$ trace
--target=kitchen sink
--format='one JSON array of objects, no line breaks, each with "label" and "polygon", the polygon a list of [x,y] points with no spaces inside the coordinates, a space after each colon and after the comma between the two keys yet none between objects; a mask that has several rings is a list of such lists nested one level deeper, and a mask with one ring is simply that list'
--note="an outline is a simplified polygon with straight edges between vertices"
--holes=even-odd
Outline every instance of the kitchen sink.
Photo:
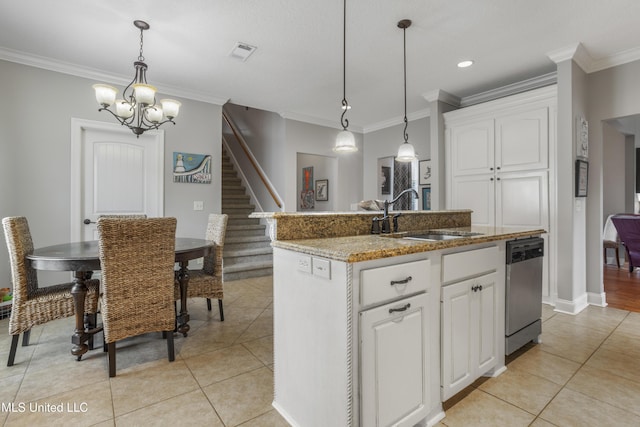
[{"label": "kitchen sink", "polygon": [[445,232],[424,232],[422,233],[408,234],[402,237],[405,239],[427,241],[441,241],[450,240],[480,235],[482,233],[466,232],[453,232],[449,233]]},{"label": "kitchen sink", "polygon": [[459,235],[437,234],[416,234],[404,236],[405,239],[415,240],[434,241],[438,241],[456,239],[465,237],[466,236]]}]

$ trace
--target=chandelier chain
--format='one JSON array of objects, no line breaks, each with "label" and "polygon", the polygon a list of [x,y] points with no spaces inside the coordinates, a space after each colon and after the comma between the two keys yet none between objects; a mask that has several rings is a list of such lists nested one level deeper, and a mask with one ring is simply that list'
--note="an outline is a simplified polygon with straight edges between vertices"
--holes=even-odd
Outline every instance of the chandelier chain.
[{"label": "chandelier chain", "polygon": [[144,62],[143,49],[143,33],[144,29],[142,28],[140,28],[140,49],[139,53],[138,60]]}]

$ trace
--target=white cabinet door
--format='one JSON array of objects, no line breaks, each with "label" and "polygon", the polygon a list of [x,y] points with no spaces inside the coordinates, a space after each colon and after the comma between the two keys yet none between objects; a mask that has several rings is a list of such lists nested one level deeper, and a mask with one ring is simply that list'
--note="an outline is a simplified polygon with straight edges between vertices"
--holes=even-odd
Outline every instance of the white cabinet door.
[{"label": "white cabinet door", "polygon": [[496,335],[497,316],[504,312],[496,312],[496,306],[497,302],[496,273],[491,273],[479,277],[444,286],[442,292],[442,401],[447,400],[471,384],[479,377],[495,367],[497,363],[497,339],[501,338]]},{"label": "white cabinet door", "polygon": [[424,293],[368,310],[360,312],[361,362],[361,426],[412,426],[425,417],[429,410],[429,382],[437,379],[428,377],[428,356],[430,346],[427,321],[428,293]]},{"label": "white cabinet door", "polygon": [[451,178],[451,198],[447,207],[450,209],[472,209],[471,221],[473,225],[494,226],[495,222],[495,177],[491,174],[484,175],[464,175]]},{"label": "white cabinet door", "polygon": [[490,173],[494,167],[494,120],[484,120],[478,122],[451,127],[448,135],[450,139],[451,172],[453,176],[483,174]]},{"label": "white cabinet door", "polygon": [[504,310],[498,310],[496,305],[497,303],[496,272],[471,280],[476,284],[472,286],[480,286],[473,294],[476,304],[473,308],[478,310],[476,320],[478,341],[477,356],[473,364],[476,372],[476,378],[494,368],[497,363],[497,340],[505,338],[496,336],[496,324],[497,320],[496,316],[504,315]]},{"label": "white cabinet door", "polygon": [[472,383],[473,369],[471,365],[472,339],[471,300],[472,294],[470,281],[464,281],[442,287],[442,302],[441,306],[442,326],[442,336],[441,340],[442,350],[442,401],[448,399]]},{"label": "white cabinet door", "polygon": [[496,157],[495,162],[496,170],[501,172],[518,171],[536,169],[546,169],[548,165],[548,147],[549,143],[548,108],[545,107],[527,111],[496,118],[495,123],[495,149]]},{"label": "white cabinet door", "polygon": [[496,213],[495,217],[496,225],[505,226],[515,226],[548,228],[549,223],[548,176],[548,171],[527,172],[500,173],[496,180]]}]

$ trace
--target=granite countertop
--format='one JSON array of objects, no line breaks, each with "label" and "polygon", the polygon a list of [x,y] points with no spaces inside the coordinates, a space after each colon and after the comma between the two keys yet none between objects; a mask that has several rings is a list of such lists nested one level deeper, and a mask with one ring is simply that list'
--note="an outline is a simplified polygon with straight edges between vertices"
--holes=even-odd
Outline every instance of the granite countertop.
[{"label": "granite countertop", "polygon": [[[520,227],[495,227],[470,226],[466,227],[431,229],[430,232],[460,234],[464,237],[449,240],[435,241],[424,241],[404,239],[406,232],[387,235],[367,235],[291,240],[275,240],[271,243],[273,247],[291,250],[302,253],[350,263],[449,248],[459,247],[473,244],[527,237],[546,233],[545,229],[536,229]],[[475,235],[466,235],[471,233]]]}]

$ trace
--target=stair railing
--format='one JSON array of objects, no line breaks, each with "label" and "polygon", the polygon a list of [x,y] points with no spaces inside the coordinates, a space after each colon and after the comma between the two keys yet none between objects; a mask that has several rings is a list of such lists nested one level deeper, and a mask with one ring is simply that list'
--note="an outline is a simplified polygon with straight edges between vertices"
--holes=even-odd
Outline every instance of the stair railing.
[{"label": "stair railing", "polygon": [[[239,130],[227,112],[223,108],[222,113],[223,120],[227,123],[240,147],[264,186],[278,208],[282,209],[283,203],[280,197],[264,171],[259,164]],[[225,141],[228,146],[228,141]]]}]

